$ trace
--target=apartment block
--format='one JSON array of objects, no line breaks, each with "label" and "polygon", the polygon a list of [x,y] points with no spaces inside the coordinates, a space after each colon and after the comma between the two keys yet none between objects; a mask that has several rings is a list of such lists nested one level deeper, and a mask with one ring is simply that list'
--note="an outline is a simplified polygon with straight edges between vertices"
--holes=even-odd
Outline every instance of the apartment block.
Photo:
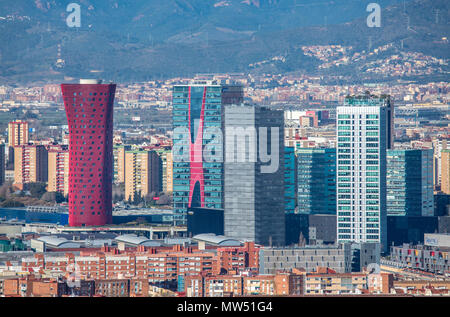
[{"label": "apartment block", "polygon": [[131,150],[131,146],[127,145],[114,145],[113,147],[114,165],[114,176],[113,178],[115,183],[124,183],[125,181],[125,152]]},{"label": "apartment block", "polygon": [[20,189],[23,189],[25,184],[36,182],[47,182],[48,178],[48,153],[45,147],[41,145],[22,145],[14,147],[14,186]]},{"label": "apartment block", "polygon": [[423,245],[416,245],[404,244],[401,246],[391,246],[390,260],[408,268],[422,270],[434,273],[440,273],[442,274],[450,272],[450,252],[448,247],[435,247]]},{"label": "apartment block", "polygon": [[25,277],[6,279],[3,282],[3,295],[6,297],[31,297],[29,296],[38,297],[61,297],[64,293],[64,286],[55,279],[45,278],[38,278],[33,275],[30,275]]},{"label": "apartment block", "polygon": [[161,151],[160,154],[162,165],[162,191],[166,193],[174,192],[173,191],[173,163],[172,152],[170,151]]},{"label": "apartment block", "polygon": [[60,147],[50,147],[48,150],[48,183],[47,192],[59,192],[66,196],[68,195],[69,189],[69,152],[67,148],[59,146]]},{"label": "apartment block", "polygon": [[433,170],[434,184],[436,189],[438,189],[442,187],[442,154],[444,150],[446,150],[450,149],[450,147],[449,140],[444,138],[435,138],[432,140],[433,148]]},{"label": "apartment block", "polygon": [[245,270],[258,270],[259,260],[259,247],[255,246],[254,242],[247,242],[241,247],[223,247],[217,248],[217,253],[218,257],[220,272],[228,274],[232,273],[236,274]]},{"label": "apartment block", "polygon": [[441,191],[446,194],[450,194],[450,149],[447,149],[442,151],[441,156]]},{"label": "apartment block", "polygon": [[147,151],[142,150],[138,151],[125,151],[125,200],[134,200],[136,193],[142,197],[144,197],[153,192],[157,193],[162,190],[161,177],[161,172],[162,168],[161,159],[155,151]]},{"label": "apartment block", "polygon": [[9,122],[8,127],[8,145],[9,147],[13,147],[21,145],[27,145],[29,140],[29,133],[28,122],[24,121],[12,121],[14,122]]},{"label": "apartment block", "polygon": [[37,254],[33,257],[22,258],[22,271],[36,270],[50,270],[65,273],[70,264],[78,270],[80,278],[84,280],[92,279],[96,280],[132,278],[146,279],[152,285],[174,290],[178,289],[178,283],[187,276],[201,274],[210,275],[219,273],[216,254],[212,252],[194,250],[177,246],[171,248],[165,248],[158,250],[154,248],[141,248],[134,252],[121,252],[117,249],[110,249],[104,247],[102,251],[82,252],[78,255],[67,253],[63,256],[54,256],[50,254]]},{"label": "apartment block", "polygon": [[185,292],[187,297],[219,297],[242,296],[278,296],[303,295],[303,274],[298,274],[290,272],[277,272],[276,274],[270,275],[220,275],[204,277],[200,275],[187,277],[185,285]]},{"label": "apartment block", "polygon": [[101,297],[145,297],[149,296],[149,285],[147,280],[136,278],[128,279],[124,278],[114,279],[92,280],[81,280],[78,285],[70,285],[65,277],[55,278],[49,278],[31,274],[23,277],[12,277],[4,279],[0,279],[0,283],[5,287],[2,290],[2,295],[6,297],[52,297],[75,296],[86,296],[90,297],[94,296]]},{"label": "apartment block", "polygon": [[345,274],[307,274],[305,278],[305,295],[313,295],[332,294],[336,295],[349,294],[361,294],[363,289],[367,289],[367,278],[366,274],[356,274],[349,273]]},{"label": "apartment block", "polygon": [[5,144],[0,144],[0,184],[1,186],[4,182],[5,184],[5,171],[6,167],[5,154],[5,148],[6,148]]}]

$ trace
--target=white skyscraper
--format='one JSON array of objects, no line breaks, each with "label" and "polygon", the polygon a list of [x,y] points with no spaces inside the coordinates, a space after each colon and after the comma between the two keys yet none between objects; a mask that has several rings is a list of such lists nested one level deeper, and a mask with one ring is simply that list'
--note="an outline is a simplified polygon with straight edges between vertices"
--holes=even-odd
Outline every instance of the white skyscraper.
[{"label": "white skyscraper", "polygon": [[347,97],[343,106],[337,107],[337,242],[366,242],[381,243],[385,252],[387,247],[386,188],[386,151],[392,142],[392,110],[389,96],[376,97],[368,95],[354,97]]}]

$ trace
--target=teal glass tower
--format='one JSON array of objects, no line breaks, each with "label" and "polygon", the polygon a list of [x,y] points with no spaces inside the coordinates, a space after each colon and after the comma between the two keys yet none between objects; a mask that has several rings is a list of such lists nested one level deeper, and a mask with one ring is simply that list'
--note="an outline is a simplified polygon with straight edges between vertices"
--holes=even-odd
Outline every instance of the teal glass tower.
[{"label": "teal glass tower", "polygon": [[297,177],[296,173],[297,167],[297,159],[294,147],[285,147],[285,151],[284,153],[285,157],[284,161],[285,165],[284,171],[285,189],[285,212],[290,214],[295,213],[297,194],[297,187],[296,183]]},{"label": "teal glass tower", "polygon": [[433,216],[434,212],[433,179],[433,149],[396,149],[387,151],[387,214],[390,216]]},{"label": "teal glass tower", "polygon": [[302,214],[336,214],[336,149],[332,148],[297,148],[298,162],[298,172],[297,176],[298,180],[298,211]]},{"label": "teal glass tower", "polygon": [[[186,225],[187,219],[187,208],[192,207],[200,207],[218,209],[223,209],[223,142],[220,135],[223,130],[222,118],[224,104],[243,103],[243,86],[225,86],[214,83],[201,82],[190,85],[173,86],[173,126],[174,130],[173,141],[174,148],[173,157],[173,191],[174,225]],[[209,153],[213,153],[214,159],[205,157],[205,148],[210,149]]]}]

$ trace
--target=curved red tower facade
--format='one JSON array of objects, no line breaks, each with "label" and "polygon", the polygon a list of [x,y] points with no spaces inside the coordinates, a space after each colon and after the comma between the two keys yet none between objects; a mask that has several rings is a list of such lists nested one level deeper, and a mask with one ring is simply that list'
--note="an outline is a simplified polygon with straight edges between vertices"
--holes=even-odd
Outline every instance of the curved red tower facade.
[{"label": "curved red tower facade", "polygon": [[113,135],[113,108],[116,84],[103,84],[96,80],[80,80],[80,84],[62,84],[61,87],[69,128],[69,226],[99,226],[112,223],[112,197],[113,151],[112,143]]}]

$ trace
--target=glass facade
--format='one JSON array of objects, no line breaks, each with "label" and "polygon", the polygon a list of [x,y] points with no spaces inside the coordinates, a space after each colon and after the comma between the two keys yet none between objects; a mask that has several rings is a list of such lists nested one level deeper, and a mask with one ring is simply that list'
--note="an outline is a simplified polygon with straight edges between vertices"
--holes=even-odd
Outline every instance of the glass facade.
[{"label": "glass facade", "polygon": [[389,150],[387,153],[387,215],[410,216],[433,216],[433,151],[425,149],[424,150],[416,149],[400,149],[396,150]]},{"label": "glass facade", "polygon": [[300,148],[297,150],[298,160],[298,207],[299,213],[306,214],[336,214],[336,149],[332,148]]},{"label": "glass facade", "polygon": [[[174,130],[179,127],[189,130],[189,146],[185,149],[189,151],[189,160],[181,162],[174,160],[173,167],[173,184],[174,220],[177,224],[186,224],[186,215],[188,207],[222,208],[223,181],[222,177],[223,167],[221,162],[203,162],[202,156],[203,146],[210,142],[204,133],[207,128],[214,127],[220,129],[222,125],[221,120],[221,86],[174,86],[173,91],[173,124]],[[174,132],[174,145],[185,140],[183,135],[179,140]]]},{"label": "glass facade", "polygon": [[[173,124],[174,132],[173,139],[174,147],[181,148],[183,153],[173,153],[173,191],[174,225],[186,225],[187,207],[201,207],[219,209],[223,209],[223,157],[222,153],[223,141],[219,136],[223,128],[222,121],[223,105],[229,103],[239,103],[243,101],[243,91],[242,86],[229,86],[198,84],[200,85],[185,85],[173,87]],[[205,148],[218,159],[209,159],[204,157]],[[186,159],[179,159],[184,155]]]},{"label": "glass facade", "polygon": [[386,153],[391,137],[389,136],[391,120],[387,120],[392,111],[389,96],[383,97],[375,97],[367,95],[358,97],[347,97],[343,106],[337,107],[337,223],[337,242],[366,242],[381,243],[386,251],[386,219]]},{"label": "glass facade", "polygon": [[285,213],[294,213],[296,205],[296,196],[297,192],[296,183],[296,170],[297,160],[294,147],[285,147],[285,158],[284,162],[285,162],[284,176],[285,184]]},{"label": "glass facade", "polygon": [[[226,131],[230,131],[235,128],[243,128],[242,133],[231,134],[227,132],[225,143],[230,150],[235,149],[235,159],[225,160],[224,166],[225,194],[224,219],[224,236],[240,239],[250,240],[262,245],[285,245],[285,228],[284,157],[284,117],[282,111],[262,107],[247,105],[240,106],[226,106],[224,114]],[[261,162],[262,144],[268,144],[266,149],[270,149],[271,157],[270,162]],[[249,144],[259,144],[258,160],[250,154],[255,148]],[[275,163],[275,170],[267,171],[267,166]],[[243,160],[237,159],[239,153],[243,153]],[[277,135],[272,135],[272,129],[278,131]],[[267,134],[260,132],[264,128],[268,130]],[[243,138],[249,141],[242,142]],[[258,133],[250,133],[251,130]]]}]

